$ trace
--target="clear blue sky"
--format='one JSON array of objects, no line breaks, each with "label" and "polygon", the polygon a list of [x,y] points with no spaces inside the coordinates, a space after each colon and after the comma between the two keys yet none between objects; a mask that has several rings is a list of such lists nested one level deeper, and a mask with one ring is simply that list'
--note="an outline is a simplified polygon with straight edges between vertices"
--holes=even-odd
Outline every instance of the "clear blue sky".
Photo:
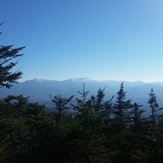
[{"label": "clear blue sky", "polygon": [[163,0],[0,0],[1,6],[0,15],[1,22],[6,21],[0,28],[2,35],[0,36],[2,45],[14,44],[15,47],[26,46],[23,52],[25,54],[19,62],[18,68],[22,65],[23,77],[20,81],[28,80],[35,78],[60,80],[77,77],[86,77],[101,80],[117,80],[140,81],[163,81]]}]

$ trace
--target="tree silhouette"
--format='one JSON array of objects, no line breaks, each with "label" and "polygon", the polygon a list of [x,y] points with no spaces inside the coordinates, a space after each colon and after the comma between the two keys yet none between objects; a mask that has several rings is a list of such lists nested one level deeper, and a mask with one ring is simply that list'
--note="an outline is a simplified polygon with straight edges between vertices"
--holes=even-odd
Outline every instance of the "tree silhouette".
[{"label": "tree silhouette", "polygon": [[150,116],[152,125],[154,128],[157,122],[158,122],[158,118],[160,114],[160,112],[159,105],[157,101],[157,97],[155,93],[154,92],[153,88],[151,88],[151,92],[149,94],[149,100],[148,101],[149,107],[151,110],[151,116]]},{"label": "tree silhouette", "polygon": [[[23,54],[18,53],[25,47],[13,48],[13,45],[10,45],[6,46],[0,45],[0,87],[4,87],[9,88],[13,85],[11,84],[15,82],[22,77],[22,72],[17,69],[16,71],[12,72],[12,69],[17,65],[20,58]],[[2,26],[2,23],[1,24]]]},{"label": "tree silhouette", "polygon": [[71,96],[68,98],[63,97],[60,95],[53,96],[49,95],[50,97],[50,98],[54,104],[55,106],[55,108],[58,112],[58,118],[57,122],[60,124],[63,124],[63,112],[68,109],[70,108],[66,105],[72,100],[72,98],[75,96]]}]

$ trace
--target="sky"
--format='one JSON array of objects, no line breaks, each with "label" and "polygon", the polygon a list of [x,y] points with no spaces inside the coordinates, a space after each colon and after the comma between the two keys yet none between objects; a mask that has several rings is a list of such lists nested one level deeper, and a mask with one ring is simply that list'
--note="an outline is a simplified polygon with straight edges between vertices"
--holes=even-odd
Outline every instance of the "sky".
[{"label": "sky", "polygon": [[0,0],[1,7],[0,14],[0,22],[5,22],[0,28],[2,34],[0,37],[1,45],[9,45],[14,44],[15,48],[23,46],[27,47],[22,52],[24,55],[20,60],[16,68],[20,67],[23,74],[21,81],[29,80],[36,78],[40,79],[61,80],[72,78],[81,78],[85,77],[98,80],[115,80],[152,82],[156,81],[163,82],[163,0]]}]

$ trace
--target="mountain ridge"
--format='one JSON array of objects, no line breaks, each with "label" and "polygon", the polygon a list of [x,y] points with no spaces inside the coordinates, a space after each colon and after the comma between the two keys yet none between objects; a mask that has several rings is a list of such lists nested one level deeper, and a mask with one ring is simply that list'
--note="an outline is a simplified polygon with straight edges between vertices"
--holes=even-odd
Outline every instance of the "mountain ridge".
[{"label": "mountain ridge", "polygon": [[83,83],[85,83],[85,89],[90,92],[89,93],[88,98],[92,95],[96,95],[97,92],[100,87],[102,89],[106,87],[105,92],[104,92],[106,95],[105,100],[109,99],[112,95],[117,95],[115,94],[119,91],[120,85],[123,82],[124,82],[124,89],[127,93],[125,98],[133,100],[132,101],[132,102],[136,102],[142,104],[146,107],[151,88],[153,88],[155,93],[156,93],[158,101],[161,106],[163,106],[163,82],[155,82],[147,83],[139,81],[131,82],[126,81],[116,81],[112,80],[98,81],[93,79],[87,78],[72,78],[65,80],[56,80],[40,79],[36,79],[36,78],[31,80],[27,80],[23,82],[15,83],[11,89],[1,88],[0,98],[4,98],[8,95],[19,95],[21,94],[26,97],[30,97],[29,99],[33,102],[45,103],[48,107],[49,106],[53,105],[49,97],[49,94],[54,95],[60,94],[66,97],[68,97],[72,95],[74,95],[79,98],[81,98],[77,91],[82,91]]}]

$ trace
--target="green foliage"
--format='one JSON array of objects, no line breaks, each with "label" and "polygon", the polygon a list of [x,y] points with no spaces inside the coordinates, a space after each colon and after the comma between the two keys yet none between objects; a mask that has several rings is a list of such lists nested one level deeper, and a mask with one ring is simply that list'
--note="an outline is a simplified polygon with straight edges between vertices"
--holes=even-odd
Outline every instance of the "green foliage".
[{"label": "green foliage", "polygon": [[[13,48],[13,45],[2,46],[1,44],[0,49],[0,87],[4,87],[9,88],[13,85],[11,84],[15,82],[22,77],[22,72],[18,69],[14,72],[12,72],[13,68],[17,65],[20,58],[23,54],[18,53],[25,47]],[[3,23],[0,24],[0,25],[1,26]]]},{"label": "green foliage", "polygon": [[89,92],[85,90],[84,84],[83,87],[83,92],[79,92],[81,95],[81,99],[76,98],[78,104],[74,106],[74,108],[77,114],[76,113],[76,118],[78,119],[77,123],[75,126],[75,132],[73,129],[73,135],[77,135],[73,138],[72,146],[75,154],[72,156],[75,158],[75,162],[110,162],[110,158],[108,157],[109,153],[109,152],[105,145],[106,137],[104,133],[102,132],[105,126],[104,122],[107,117],[107,114],[104,114],[104,105],[102,101],[104,97],[104,93],[102,92],[105,90],[98,90],[96,97],[95,96],[93,97],[92,95],[91,99],[86,99],[87,95]]},{"label": "green foliage", "polygon": [[23,98],[23,96],[8,96],[8,97],[2,100],[1,99],[0,105],[2,106],[0,109],[1,114],[0,115],[0,129],[1,131],[0,136],[1,140],[0,145],[0,152],[3,157],[1,158],[7,162],[21,162],[23,161],[25,157],[29,147],[28,140],[29,139],[28,134],[28,128],[27,121],[28,121],[35,118],[40,115],[43,111],[44,106],[43,105],[39,105],[36,103],[30,103],[28,102],[28,98]]},{"label": "green foliage", "polygon": [[151,109],[151,113],[150,120],[152,124],[153,127],[155,127],[155,126],[158,122],[158,120],[162,113],[161,112],[162,108],[159,108],[159,104],[157,102],[157,98],[155,93],[154,92],[153,88],[151,88],[151,92],[149,94],[149,101],[148,99],[149,108]]},{"label": "green foliage", "polygon": [[[13,85],[11,84],[17,81],[17,80],[21,78],[22,74],[22,72],[18,70],[14,72],[12,72],[12,70],[18,63],[19,59],[16,58],[22,57],[21,56],[24,54],[19,54],[19,50],[20,51],[25,47],[17,48],[13,48],[12,49],[13,45],[8,45],[10,46],[0,46],[0,86],[3,87],[9,88]],[[18,59],[16,61],[15,59],[16,59]]]},{"label": "green foliage", "polygon": [[70,96],[69,98],[61,97],[63,96],[59,95],[53,97],[50,95],[49,94],[50,98],[54,104],[55,106],[55,110],[57,110],[57,113],[58,117],[57,115],[56,119],[59,124],[63,124],[63,120],[64,112],[70,108],[70,107],[67,106],[73,98],[75,96]]},{"label": "green foliage", "polygon": [[150,117],[144,117],[143,114],[144,110],[140,109],[141,105],[136,104],[132,105],[129,100],[125,99],[126,94],[122,83],[120,90],[117,94],[117,100],[113,105],[112,101],[113,97],[108,101],[103,100],[105,98],[104,89],[100,89],[97,91],[97,95],[87,98],[88,93],[83,86],[83,92],[80,92],[81,98],[76,98],[76,104],[71,105],[75,111],[71,114],[65,114],[64,111],[71,106],[67,106],[73,97],[65,98],[59,95],[52,97],[55,107],[63,111],[62,121],[63,123],[59,123],[56,116],[60,112],[46,111],[44,105],[40,105],[37,103],[30,103],[28,97],[18,96],[12,96],[12,95],[0,100],[0,158],[0,162],[22,163],[35,162],[40,162],[76,163],[85,162],[92,163],[96,162],[103,163],[131,162],[135,163],[140,162],[161,162],[163,153],[163,119],[160,113],[157,118],[158,120],[154,127],[151,124]]},{"label": "green foliage", "polygon": [[116,101],[114,105],[113,113],[115,117],[115,119],[117,123],[121,128],[122,129],[124,129],[126,126],[127,125],[129,124],[131,115],[131,108],[133,108],[133,105],[131,104],[131,100],[126,100],[126,91],[125,93],[123,84],[125,83],[121,83],[120,89],[117,93]]}]

